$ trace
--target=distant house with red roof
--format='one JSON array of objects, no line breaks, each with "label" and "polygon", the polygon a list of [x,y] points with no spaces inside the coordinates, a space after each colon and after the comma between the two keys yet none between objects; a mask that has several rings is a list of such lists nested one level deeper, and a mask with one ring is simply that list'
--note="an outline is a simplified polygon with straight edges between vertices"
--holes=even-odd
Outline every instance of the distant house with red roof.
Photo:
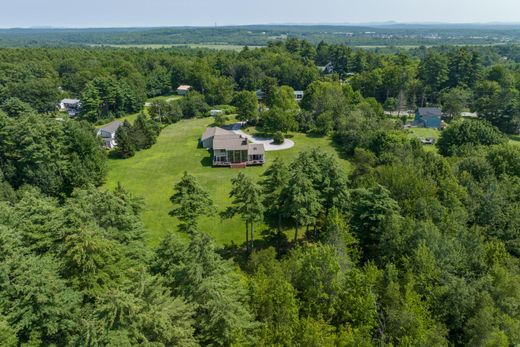
[{"label": "distant house with red roof", "polygon": [[185,96],[192,88],[192,86],[188,85],[180,85],[176,90],[178,95]]}]

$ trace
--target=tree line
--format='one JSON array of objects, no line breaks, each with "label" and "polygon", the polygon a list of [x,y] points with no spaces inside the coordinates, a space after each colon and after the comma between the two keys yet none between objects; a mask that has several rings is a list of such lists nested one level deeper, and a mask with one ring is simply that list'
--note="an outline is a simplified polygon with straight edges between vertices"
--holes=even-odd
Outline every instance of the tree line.
[{"label": "tree line", "polygon": [[[411,110],[420,106],[442,106],[447,117],[458,117],[462,111],[473,111],[505,132],[517,133],[519,129],[518,112],[518,74],[519,54],[515,46],[493,47],[423,47],[393,54],[322,42],[317,45],[293,38],[282,42],[272,42],[266,48],[254,49],[245,48],[240,52],[176,49],[149,50],[104,48],[63,48],[1,49],[0,56],[2,62],[0,69],[0,103],[4,111],[28,106],[40,113],[55,112],[59,99],[68,96],[80,98],[82,102],[81,118],[94,122],[141,111],[146,98],[170,94],[181,84],[190,84],[200,95],[194,94],[192,102],[182,105],[182,116],[178,109],[168,111],[173,119],[202,115],[211,106],[230,104],[240,92],[262,90],[267,93],[267,104],[279,104],[273,90],[278,87],[286,86],[295,90],[316,91],[315,83],[341,81],[366,98],[374,98],[389,111]],[[324,120],[330,118],[328,113],[321,114]],[[317,66],[326,66],[323,73]],[[273,110],[270,120],[276,116]]]}]

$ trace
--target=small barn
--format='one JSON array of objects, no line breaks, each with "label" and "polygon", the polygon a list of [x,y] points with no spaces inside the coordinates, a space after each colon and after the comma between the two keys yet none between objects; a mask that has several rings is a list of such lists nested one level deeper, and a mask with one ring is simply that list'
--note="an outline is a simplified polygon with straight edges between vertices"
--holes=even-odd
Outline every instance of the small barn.
[{"label": "small barn", "polygon": [[177,94],[183,96],[187,95],[190,90],[192,90],[192,86],[188,85],[180,85],[177,89]]}]

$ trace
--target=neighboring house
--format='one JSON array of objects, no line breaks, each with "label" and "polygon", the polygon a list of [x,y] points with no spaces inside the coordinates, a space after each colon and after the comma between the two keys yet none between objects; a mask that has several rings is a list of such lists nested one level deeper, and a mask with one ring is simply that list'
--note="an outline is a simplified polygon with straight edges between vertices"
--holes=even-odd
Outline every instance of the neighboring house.
[{"label": "neighboring house", "polygon": [[300,102],[303,98],[304,94],[304,91],[294,91],[294,93],[296,101]]},{"label": "neighboring house", "polygon": [[262,90],[258,90],[254,93],[256,93],[256,96],[258,100],[262,100],[266,97],[266,93]]},{"label": "neighboring house", "polygon": [[[296,101],[298,101],[298,102],[302,100],[304,95],[304,91],[294,91],[294,96]],[[257,90],[256,92],[256,96],[258,100],[262,100],[266,98],[266,96],[267,96],[265,92],[261,90]]]},{"label": "neighboring house", "polygon": [[442,128],[442,113],[439,108],[429,107],[419,108],[418,109],[415,116],[414,125],[423,127],[428,128],[434,128],[438,129]]},{"label": "neighboring house", "polygon": [[189,85],[180,85],[177,89],[177,94],[183,96],[187,95],[187,93],[193,88]]},{"label": "neighboring house", "polygon": [[248,165],[261,165],[265,163],[265,149],[263,144],[255,144],[249,143],[247,138],[228,130],[216,127],[207,128],[201,138],[202,146],[213,151],[212,162],[214,166],[244,167]]},{"label": "neighboring house", "polygon": [[62,111],[66,112],[72,117],[76,116],[79,112],[81,104],[79,99],[69,99],[67,98],[60,101],[60,111]]},{"label": "neighboring house", "polygon": [[123,125],[123,123],[119,121],[114,121],[102,127],[97,129],[97,136],[101,137],[103,140],[104,146],[109,149],[111,149],[117,146],[117,144],[115,138],[117,129],[122,125]]},{"label": "neighboring house", "polygon": [[318,66],[318,69],[322,72],[326,74],[332,74],[334,71],[334,67],[330,61],[329,63],[324,66]]},{"label": "neighboring house", "polygon": [[215,116],[223,114],[224,112],[223,110],[215,109],[211,110],[210,111],[210,116]]}]

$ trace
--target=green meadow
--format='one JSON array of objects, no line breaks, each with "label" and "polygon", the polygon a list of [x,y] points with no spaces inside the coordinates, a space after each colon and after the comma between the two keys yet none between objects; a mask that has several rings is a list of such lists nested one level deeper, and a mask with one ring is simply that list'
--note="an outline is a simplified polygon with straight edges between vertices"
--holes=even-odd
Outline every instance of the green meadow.
[{"label": "green meadow", "polygon": [[[120,181],[124,188],[143,199],[144,207],[142,218],[147,231],[147,238],[151,246],[156,245],[167,232],[177,230],[178,221],[167,213],[173,208],[168,198],[173,194],[174,184],[179,181],[185,170],[196,177],[203,188],[209,192],[217,208],[217,213],[200,219],[200,230],[209,234],[221,245],[241,244],[244,240],[244,225],[239,217],[222,221],[218,213],[230,205],[229,193],[231,189],[231,179],[239,173],[238,169],[222,168],[212,168],[211,163],[211,153],[199,146],[199,139],[206,127],[211,125],[213,119],[209,117],[185,120],[164,128],[155,145],[150,149],[138,152],[134,157],[127,159],[109,159],[109,175],[104,188],[113,189]],[[296,146],[287,150],[266,153],[267,164],[262,167],[249,167],[244,169],[246,174],[259,179],[271,161],[278,157],[289,163],[302,151],[318,148],[337,157],[344,170],[351,169],[348,161],[340,159],[330,137],[312,137],[299,133],[292,133],[292,139]],[[257,226],[257,239],[263,226]]]}]

